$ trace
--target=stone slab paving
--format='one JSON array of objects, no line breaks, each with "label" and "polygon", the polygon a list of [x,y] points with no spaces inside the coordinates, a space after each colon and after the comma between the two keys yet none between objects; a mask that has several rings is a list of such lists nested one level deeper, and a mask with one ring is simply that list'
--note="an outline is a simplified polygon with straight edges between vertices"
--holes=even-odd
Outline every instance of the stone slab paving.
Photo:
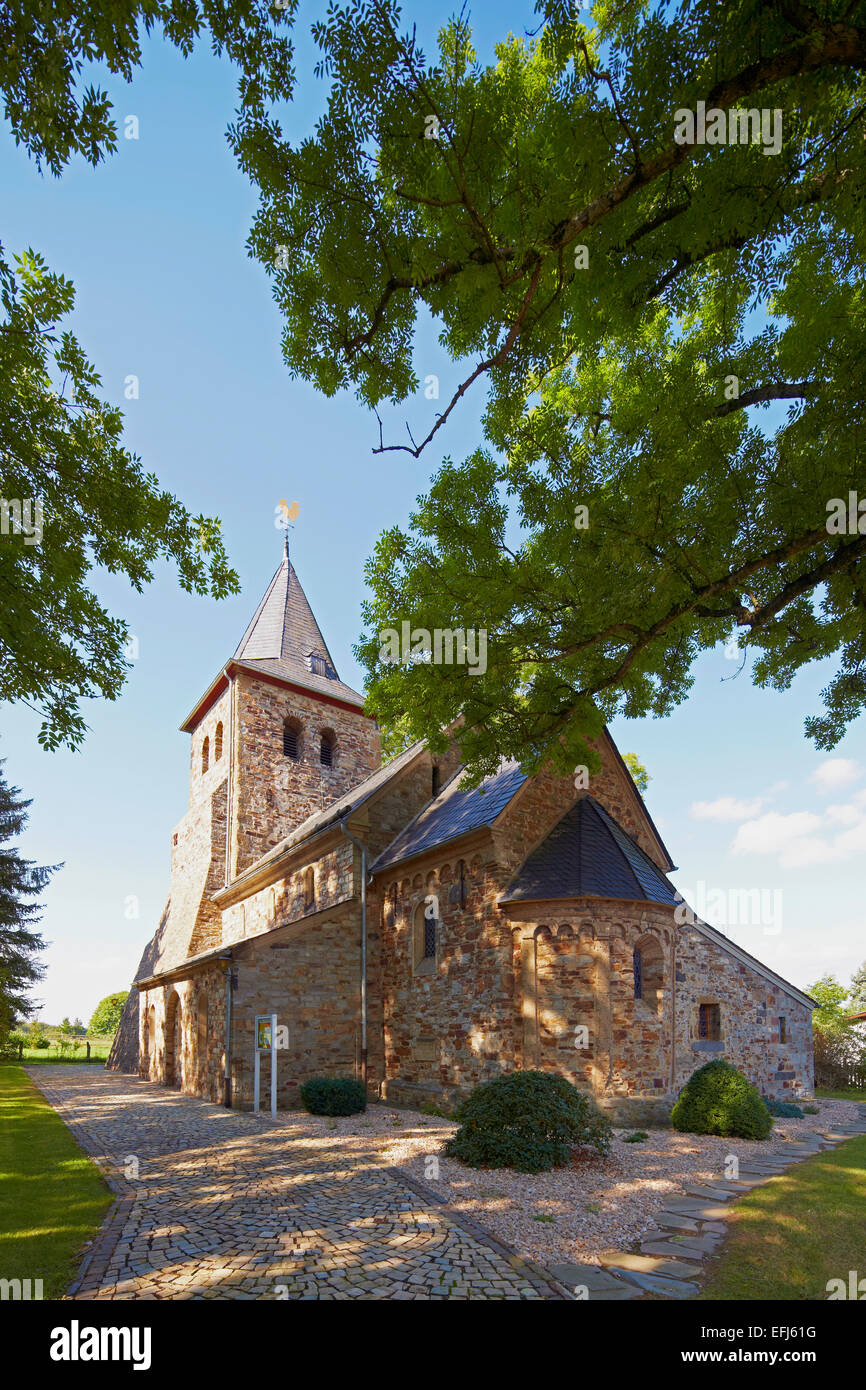
[{"label": "stone slab paving", "polygon": [[290,1116],[271,1117],[234,1112],[132,1077],[86,1066],[33,1067],[29,1074],[102,1170],[118,1197],[67,1295],[77,1299],[99,1299],[486,1300],[568,1299],[572,1296],[554,1277],[442,1203],[432,1191],[384,1165],[374,1146],[351,1148],[336,1135],[313,1134]]},{"label": "stone slab paving", "polygon": [[[700,1289],[701,1260],[713,1252],[724,1236],[730,1208],[723,1203],[734,1203],[737,1197],[783,1174],[792,1166],[853,1137],[866,1133],[865,1116],[848,1125],[806,1136],[779,1155],[764,1160],[752,1159],[736,1179],[721,1179],[710,1184],[686,1186],[682,1196],[674,1195],[668,1201],[665,1209],[655,1215],[656,1228],[644,1233],[640,1241],[640,1252],[611,1251],[600,1256],[607,1276],[634,1290],[632,1297],[645,1292],[678,1299],[695,1297]],[[616,1297],[610,1287],[602,1294],[590,1290],[589,1297]],[[578,1266],[568,1269],[577,1284]],[[561,1267],[553,1267],[557,1277],[561,1277]]]}]

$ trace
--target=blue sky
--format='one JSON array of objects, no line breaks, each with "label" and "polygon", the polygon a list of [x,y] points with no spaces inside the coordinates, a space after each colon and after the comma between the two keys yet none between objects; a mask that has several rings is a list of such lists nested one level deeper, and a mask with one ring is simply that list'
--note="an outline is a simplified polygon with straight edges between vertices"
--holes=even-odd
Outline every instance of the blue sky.
[{"label": "blue sky", "polygon": [[[88,707],[89,735],[81,753],[40,751],[35,717],[21,708],[0,711],[0,747],[9,778],[35,800],[23,850],[39,863],[65,862],[45,896],[46,978],[39,990],[45,1021],[90,1013],[102,995],[127,986],[167,894],[170,835],[187,804],[188,741],[177,726],[233,650],[279,559],[283,535],[272,524],[279,498],[300,502],[292,556],[343,679],[360,688],[361,676],[350,650],[359,633],[364,561],[384,526],[402,521],[446,452],[460,458],[476,444],[482,393],[469,396],[432,453],[417,461],[401,454],[373,456],[376,420],[346,395],[329,401],[289,377],[280,357],[281,324],[264,271],[246,257],[245,240],[255,209],[255,195],[238,171],[223,134],[234,109],[234,74],[203,49],[187,61],[157,39],[146,43],[143,69],[131,86],[109,81],[118,119],[136,114],[140,133],[96,172],[75,162],[59,181],[43,177],[8,137],[0,142],[3,243],[10,253],[31,245],[77,286],[72,327],[102,375],[104,395],[125,409],[127,443],[159,479],[194,509],[221,516],[228,550],[243,582],[243,595],[220,604],[182,594],[167,567],[140,597],[109,576],[97,588],[138,638],[140,655],[120,700]],[[803,718],[816,710],[828,670],[807,671],[784,694],[757,691],[720,649],[701,661],[690,702],[665,721],[622,722],[612,729],[622,751],[636,750],[653,776],[647,801],[679,869],[673,880],[690,896],[747,889],[782,895],[782,920],[728,928],[732,937],[802,987],[828,969],[845,979],[866,954],[866,915],[858,870],[866,855],[866,738],[861,720],[832,755],[818,754],[802,735]],[[485,3],[473,7],[477,45],[486,55],[500,25],[531,26],[530,6]],[[419,342],[418,374],[438,373],[444,394],[453,375],[430,332]],[[317,100],[315,84],[305,82],[289,125],[306,129]],[[394,435],[407,417],[420,424],[430,403],[391,416]],[[140,399],[124,400],[124,379],[139,377]],[[442,10],[418,19],[423,34],[446,16]]]}]

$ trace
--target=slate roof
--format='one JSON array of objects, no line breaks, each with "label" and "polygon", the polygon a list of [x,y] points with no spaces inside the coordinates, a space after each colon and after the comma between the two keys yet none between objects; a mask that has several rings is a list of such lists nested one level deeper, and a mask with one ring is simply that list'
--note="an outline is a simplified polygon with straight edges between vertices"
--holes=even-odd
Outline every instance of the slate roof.
[{"label": "slate roof", "polygon": [[494,821],[527,779],[517,762],[503,761],[497,773],[485,779],[479,787],[468,789],[463,787],[462,769],[449,781],[438,797],[420,812],[377,859],[370,869],[373,873],[418,854],[429,848],[436,847]]},{"label": "slate roof", "polygon": [[584,897],[644,900],[673,905],[677,904],[676,890],[649,857],[592,796],[586,794],[564,815],[545,839],[529,856],[499,902]]},{"label": "slate roof", "polygon": [[[288,680],[315,692],[326,694],[360,707],[364,704],[364,697],[340,680],[323,636],[286,551],[232,658],[247,667]],[[319,673],[311,668],[310,655],[322,658],[328,673]]]}]

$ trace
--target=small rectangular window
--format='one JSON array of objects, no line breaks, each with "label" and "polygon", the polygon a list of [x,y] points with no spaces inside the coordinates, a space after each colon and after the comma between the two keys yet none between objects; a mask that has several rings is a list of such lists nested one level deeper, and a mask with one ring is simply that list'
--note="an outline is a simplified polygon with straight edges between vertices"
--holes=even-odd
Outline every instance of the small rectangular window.
[{"label": "small rectangular window", "polygon": [[699,1039],[709,1041],[721,1041],[720,1014],[720,1006],[715,1003],[704,1003],[699,1006]]},{"label": "small rectangular window", "polygon": [[780,1043],[787,1043],[787,1021],[785,1016],[780,1016],[779,1021],[779,1039]]}]

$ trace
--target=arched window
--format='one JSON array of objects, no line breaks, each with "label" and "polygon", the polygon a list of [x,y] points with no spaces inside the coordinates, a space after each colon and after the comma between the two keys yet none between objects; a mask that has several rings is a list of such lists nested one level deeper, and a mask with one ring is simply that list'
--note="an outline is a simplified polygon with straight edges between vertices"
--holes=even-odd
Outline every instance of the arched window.
[{"label": "arched window", "polygon": [[333,766],[334,758],[334,740],[333,735],[326,731],[321,734],[320,749],[320,763],[329,768]]},{"label": "arched window", "polygon": [[223,748],[223,725],[221,721],[216,725],[214,744],[214,758],[216,762],[221,759]]},{"label": "arched window", "polygon": [[413,941],[413,967],[416,974],[435,974],[440,928],[438,897],[431,891],[419,904],[415,911]]},{"label": "arched window", "polygon": [[299,761],[301,744],[300,733],[300,727],[297,720],[289,717],[284,720],[283,729],[283,755],[295,761]]},{"label": "arched window", "polygon": [[309,868],[304,871],[303,879],[304,911],[309,910],[315,906],[315,878],[313,868]]},{"label": "arched window", "polygon": [[203,739],[201,758],[201,768],[202,774],[207,772],[209,764],[209,739],[207,736]]},{"label": "arched window", "polygon": [[652,936],[645,936],[637,944],[633,953],[634,997],[654,1014],[660,1013],[663,994],[664,978],[664,958],[662,948],[658,940]]}]

